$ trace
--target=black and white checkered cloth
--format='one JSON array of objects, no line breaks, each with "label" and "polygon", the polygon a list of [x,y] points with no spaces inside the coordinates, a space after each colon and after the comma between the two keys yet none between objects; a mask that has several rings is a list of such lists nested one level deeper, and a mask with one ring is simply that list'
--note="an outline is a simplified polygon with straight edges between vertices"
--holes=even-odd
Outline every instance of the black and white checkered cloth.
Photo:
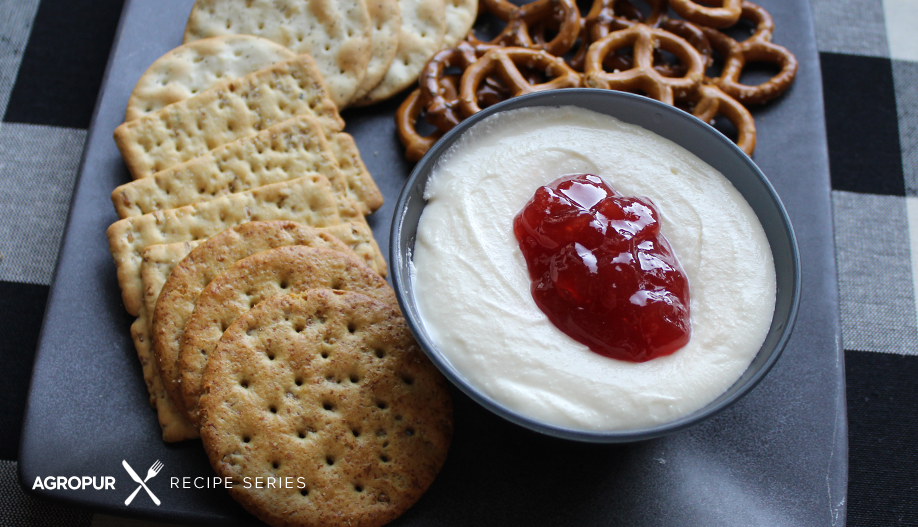
[{"label": "black and white checkered cloth", "polygon": [[[831,174],[843,344],[845,350],[849,427],[848,526],[918,526],[918,311],[915,293],[918,289],[918,0],[811,0],[822,69]],[[44,308],[88,127],[124,0],[0,0],[0,211],[0,479],[0,526],[153,526],[149,523],[117,519],[34,500],[21,492],[15,476],[24,403]]]}]

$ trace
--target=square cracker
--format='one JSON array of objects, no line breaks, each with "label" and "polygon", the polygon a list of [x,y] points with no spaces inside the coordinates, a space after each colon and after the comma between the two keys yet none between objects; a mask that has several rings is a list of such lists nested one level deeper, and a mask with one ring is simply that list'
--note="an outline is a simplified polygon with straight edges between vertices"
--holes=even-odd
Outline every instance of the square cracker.
[{"label": "square cracker", "polygon": [[142,302],[142,287],[140,275],[141,251],[149,245],[187,241],[203,240],[229,227],[254,220],[268,220],[285,219],[319,227],[341,224],[337,203],[328,180],[323,175],[315,174],[285,182],[281,182],[191,205],[123,219],[111,225],[107,231],[111,253],[116,264],[118,280],[126,310],[133,315],[138,316]]},{"label": "square cracker", "polygon": [[[362,165],[356,146],[347,134],[336,134],[347,136],[334,142],[336,146],[342,141],[346,146],[337,150],[348,168],[349,178],[340,170],[336,155],[315,118],[306,114],[277,124],[254,135],[238,139],[208,152],[201,156],[156,173],[151,177],[139,179],[118,187],[112,193],[112,201],[120,218],[143,215],[158,210],[175,208],[213,199],[217,197],[303,176],[308,173],[321,173],[329,179],[337,195],[346,196],[358,205],[359,213],[366,214],[379,207],[382,201],[377,187],[367,172],[365,178],[361,176]],[[370,202],[364,201],[365,196],[370,198]]]},{"label": "square cracker", "polygon": [[156,172],[200,156],[215,148],[240,138],[250,136],[275,124],[302,114],[313,115],[327,134],[342,131],[344,124],[335,105],[329,98],[324,82],[311,57],[301,54],[293,59],[275,64],[239,78],[227,81],[186,100],[169,105],[156,112],[122,124],[114,132],[115,141],[134,180],[150,176]]}]

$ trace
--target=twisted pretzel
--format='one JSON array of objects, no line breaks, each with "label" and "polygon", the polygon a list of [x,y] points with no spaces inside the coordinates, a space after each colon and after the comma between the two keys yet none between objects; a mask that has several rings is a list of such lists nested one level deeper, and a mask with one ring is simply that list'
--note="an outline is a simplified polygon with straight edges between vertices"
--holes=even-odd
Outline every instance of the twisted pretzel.
[{"label": "twisted pretzel", "polygon": [[[576,53],[567,61],[576,71],[585,71],[585,59],[589,46],[594,42],[604,37],[612,31],[630,27],[635,23],[643,23],[655,27],[665,15],[668,7],[667,0],[647,0],[652,10],[650,16],[645,19],[643,13],[627,0],[595,0],[587,16],[583,18],[579,38],[580,44]],[[610,70],[630,69],[631,64],[628,58],[610,54],[604,66]]]},{"label": "twisted pretzel", "polygon": [[[739,43],[721,32],[707,28],[702,29],[713,47],[725,58],[723,69],[719,77],[711,81],[727,94],[744,104],[762,104],[782,94],[794,80],[798,66],[795,56],[785,48],[769,42],[757,39],[751,39]],[[767,81],[756,86],[745,85],[739,82],[742,71],[747,62],[767,62],[776,64],[781,68],[780,72]]]},{"label": "twisted pretzel", "polygon": [[734,126],[738,133],[736,144],[748,155],[752,155],[756,145],[756,131],[753,117],[749,111],[741,104],[714,85],[704,84],[699,87],[697,91],[687,99],[694,104],[692,115],[709,124],[717,114],[724,115]]},{"label": "twisted pretzel", "polygon": [[[435,142],[441,138],[445,132],[439,129],[435,130],[431,135],[425,137],[419,134],[416,127],[417,122],[425,108],[422,91],[419,87],[409,95],[398,108],[395,118],[400,141],[406,148],[406,158],[413,162],[419,161]],[[441,78],[439,94],[448,99],[455,100],[457,95],[458,75],[448,75]]]},{"label": "twisted pretzel", "polygon": [[[700,84],[703,77],[704,67],[700,53],[688,44],[685,40],[666,31],[641,24],[636,24],[629,28],[613,32],[591,45],[587,53],[585,68],[585,84],[591,87],[625,91],[642,90],[651,97],[671,105],[675,97],[684,98],[695,90]],[[653,68],[653,51],[659,47],[675,55],[686,65],[685,75],[681,77],[665,77]],[[603,61],[609,54],[628,46],[633,46],[633,67],[622,71],[610,73],[603,70]]]},{"label": "twisted pretzel", "polygon": [[751,37],[746,40],[771,42],[775,26],[771,15],[763,8],[749,1],[743,0],[740,19],[752,22],[756,29]]},{"label": "twisted pretzel", "polygon": [[[426,64],[419,77],[419,84],[423,100],[427,101],[426,108],[426,120],[444,132],[448,131],[458,124],[462,119],[458,109],[458,101],[455,95],[456,83],[451,81],[445,82],[444,73],[447,68],[457,68],[464,71],[487,51],[495,46],[480,44],[476,45],[466,41],[461,41],[455,48],[443,50],[434,55]],[[451,96],[446,93],[448,87],[452,92]]]},{"label": "twisted pretzel", "polygon": [[[576,42],[580,29],[581,22],[578,9],[574,0],[539,0],[519,7],[505,0],[480,0],[480,8],[490,12],[505,22],[506,26],[498,36],[487,44],[520,47],[546,51],[552,55],[561,56],[568,52]],[[556,20],[557,34],[551,41],[535,41],[531,35],[531,27],[536,26],[542,21]],[[485,44],[471,34],[467,37],[473,44]]]},{"label": "twisted pretzel", "polygon": [[675,12],[685,19],[696,24],[716,28],[723,28],[728,27],[734,24],[739,20],[741,13],[741,0],[720,0],[721,7],[712,7],[700,4],[692,0],[670,0],[670,4]]},{"label": "twisted pretzel", "polygon": [[[582,76],[572,69],[561,59],[538,49],[512,48],[492,48],[481,58],[469,67],[462,76],[460,84],[459,106],[464,116],[469,117],[481,110],[476,95],[482,83],[491,76],[495,76],[512,97],[537,91],[582,86]],[[544,72],[547,76],[553,78],[548,83],[534,84],[521,73],[521,68],[528,68]]]}]

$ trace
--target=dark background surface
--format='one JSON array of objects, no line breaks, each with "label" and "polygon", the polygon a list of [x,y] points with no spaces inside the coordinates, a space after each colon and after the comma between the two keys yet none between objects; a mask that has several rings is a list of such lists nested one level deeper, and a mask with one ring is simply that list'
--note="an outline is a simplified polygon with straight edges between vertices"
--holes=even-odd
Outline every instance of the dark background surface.
[{"label": "dark background surface", "polygon": [[[913,439],[918,436],[918,396],[913,386],[918,375],[918,357],[846,349],[850,453],[848,507],[848,525],[917,525],[918,463]],[[120,1],[44,0],[39,5],[21,60],[3,122],[83,129],[88,127],[120,12]],[[884,196],[905,196],[891,60],[823,51],[820,55],[833,190]],[[0,459],[16,462],[20,425],[39,328],[49,285],[0,280],[0,389],[5,403],[0,411]],[[88,525],[90,512],[63,510],[15,493],[17,489],[3,486],[6,501],[0,501],[0,523],[12,525]],[[553,457],[551,439],[531,438],[549,454],[547,461],[572,469],[593,463],[597,447],[576,448],[582,455]],[[508,469],[523,465],[522,477],[538,477],[536,466],[546,460],[515,459],[515,449],[498,450],[498,460]],[[484,414],[480,423],[465,429],[495,435],[516,432],[503,423]],[[522,516],[534,523],[552,523],[560,518]],[[94,310],[90,301],[71,307],[77,312]],[[363,119],[383,118],[388,108],[381,108]],[[781,32],[781,20],[775,41],[788,45]],[[365,158],[375,155],[361,145]],[[357,124],[350,114],[344,116],[352,126]],[[633,447],[638,458],[645,447]],[[498,500],[499,488],[496,496],[474,496]],[[127,335],[127,316],[121,330]],[[22,204],[23,214],[28,214],[28,204]],[[508,508],[507,515],[522,513]]]}]

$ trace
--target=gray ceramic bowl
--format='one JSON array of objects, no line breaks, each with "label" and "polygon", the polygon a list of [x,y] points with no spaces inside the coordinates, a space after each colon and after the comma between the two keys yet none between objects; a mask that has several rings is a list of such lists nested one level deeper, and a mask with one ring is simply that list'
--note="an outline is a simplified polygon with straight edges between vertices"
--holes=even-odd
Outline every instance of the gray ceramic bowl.
[{"label": "gray ceramic bowl", "polygon": [[[548,435],[581,441],[610,443],[639,441],[675,432],[709,418],[733,404],[756,386],[778,359],[790,336],[797,312],[800,293],[800,270],[798,249],[790,220],[771,184],[750,158],[718,131],[683,111],[648,98],[621,92],[587,89],[571,89],[537,93],[512,99],[491,107],[464,121],[435,144],[414,169],[397,202],[391,231],[390,246],[391,272],[400,306],[420,345],[445,376],[467,395],[493,412],[517,424]],[[771,327],[760,350],[746,371],[726,392],[700,410],[671,422],[647,428],[618,431],[598,431],[567,428],[541,422],[499,404],[481,392],[447,361],[430,338],[418,313],[409,267],[420,216],[425,205],[423,193],[428,178],[439,157],[471,126],[496,113],[526,107],[570,105],[580,107],[615,117],[623,121],[639,125],[682,146],[725,175],[753,208],[764,228],[773,253],[777,283],[776,305]]]}]

